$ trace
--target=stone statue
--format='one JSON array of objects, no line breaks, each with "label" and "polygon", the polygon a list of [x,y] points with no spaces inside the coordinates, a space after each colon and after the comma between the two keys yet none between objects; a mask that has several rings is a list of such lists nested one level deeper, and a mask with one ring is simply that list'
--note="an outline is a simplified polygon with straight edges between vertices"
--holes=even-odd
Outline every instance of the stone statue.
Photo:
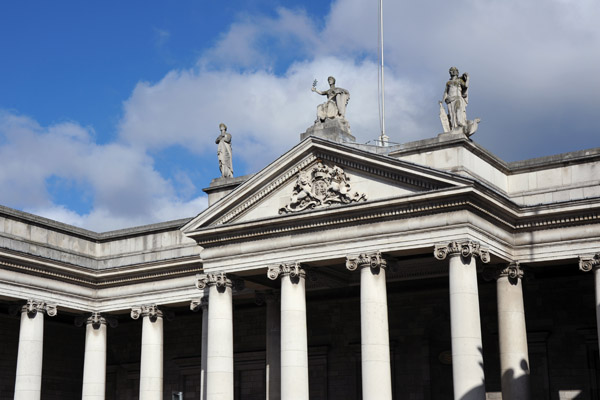
[{"label": "stone statue", "polygon": [[221,132],[215,142],[218,146],[217,152],[220,170],[223,178],[233,178],[232,153],[231,141],[232,137],[230,133],[227,133],[227,127],[223,122],[219,126],[220,132]]},{"label": "stone statue", "polygon": [[328,119],[340,118],[345,119],[345,115],[346,107],[350,97],[348,90],[336,87],[335,86],[336,81],[334,76],[328,77],[329,89],[325,91],[319,91],[316,87],[316,79],[311,90],[320,95],[327,95],[327,101],[317,107],[317,120],[314,122],[323,122]]},{"label": "stone statue", "polygon": [[[442,100],[440,103],[440,117],[444,132],[459,133],[463,133],[468,137],[474,134],[478,127],[480,121],[479,117],[471,121],[467,120],[466,113],[466,108],[468,101],[469,75],[466,73],[459,77],[459,70],[455,67],[449,68],[450,80],[447,82]],[[442,103],[446,103],[448,111],[447,114],[444,112]]]}]

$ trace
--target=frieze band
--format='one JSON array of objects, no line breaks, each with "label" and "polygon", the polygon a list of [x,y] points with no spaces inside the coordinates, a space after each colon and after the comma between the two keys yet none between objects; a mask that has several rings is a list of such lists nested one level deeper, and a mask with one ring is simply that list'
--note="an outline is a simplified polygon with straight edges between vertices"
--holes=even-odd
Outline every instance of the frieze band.
[{"label": "frieze band", "polygon": [[441,244],[435,245],[434,252],[435,259],[444,260],[449,255],[459,254],[464,257],[478,256],[483,263],[488,263],[490,260],[489,250],[481,247],[479,242],[478,242],[468,240],[459,242],[455,241],[445,244]]},{"label": "frieze band", "polygon": [[280,275],[288,275],[293,278],[297,277],[302,278],[306,278],[306,271],[302,268],[301,264],[296,262],[297,263],[280,264],[268,266],[267,277],[272,280],[276,280]]},{"label": "frieze band", "polygon": [[588,272],[590,271],[595,267],[599,266],[600,264],[600,253],[598,253],[593,256],[589,257],[584,257],[580,256],[579,259],[579,269],[584,272]]},{"label": "frieze band", "polygon": [[359,268],[368,267],[373,269],[378,268],[386,268],[387,263],[380,251],[370,253],[363,253],[356,256],[346,256],[346,268],[351,271],[353,271]]},{"label": "frieze band", "polygon": [[51,317],[57,315],[57,306],[54,304],[49,304],[39,300],[29,299],[25,305],[21,309],[21,311],[27,313],[29,318],[34,318],[38,312],[45,313]]}]

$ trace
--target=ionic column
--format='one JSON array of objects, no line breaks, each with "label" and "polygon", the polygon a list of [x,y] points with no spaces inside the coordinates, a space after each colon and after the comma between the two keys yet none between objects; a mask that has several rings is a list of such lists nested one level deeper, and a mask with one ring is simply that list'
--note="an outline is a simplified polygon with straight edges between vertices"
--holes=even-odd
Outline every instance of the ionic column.
[{"label": "ionic column", "polygon": [[144,306],[132,308],[131,315],[132,319],[137,319],[142,315],[142,339],[140,369],[140,400],[162,400],[163,396],[163,315],[156,305],[142,305]]},{"label": "ionic column", "polygon": [[498,271],[497,282],[497,299],[501,374],[502,400],[530,400],[530,375],[528,355],[527,338],[522,285],[523,272],[517,261]]},{"label": "ionic column", "polygon": [[207,320],[208,327],[207,332],[206,389],[206,399],[213,400],[233,400],[234,396],[233,334],[232,295],[232,283],[223,272],[216,274],[198,274],[196,285],[200,290],[208,287],[210,303]]},{"label": "ionic column", "polygon": [[265,294],[266,310],[266,396],[266,400],[281,400],[281,348],[280,344],[281,336],[281,312],[279,300],[277,294]]},{"label": "ionic column", "polygon": [[346,268],[353,271],[360,267],[360,279],[361,350],[362,382],[362,399],[392,400],[392,394],[388,316],[386,282],[386,262],[380,252],[347,257]]},{"label": "ionic column", "polygon": [[444,260],[448,255],[449,259],[449,271],[451,334],[454,398],[458,400],[484,400],[486,396],[483,363],[483,351],[482,346],[476,264],[475,257],[479,256],[484,263],[489,262],[489,253],[486,249],[482,249],[478,242],[463,241],[435,246],[434,255],[438,260]]},{"label": "ionic column", "polygon": [[93,400],[105,399],[106,367],[107,335],[107,328],[106,319],[99,313],[95,312],[86,320],[86,331],[83,378],[82,399]]},{"label": "ionic column", "polygon": [[21,320],[20,327],[16,374],[14,400],[33,400],[40,399],[41,395],[42,366],[43,352],[44,313],[54,317],[57,313],[56,305],[51,305],[41,301],[30,299],[21,309]]},{"label": "ionic column", "polygon": [[600,349],[600,253],[598,253],[593,256],[589,257],[584,257],[580,256],[579,269],[584,272],[594,271],[595,295],[597,326],[599,345]]},{"label": "ionic column", "polygon": [[200,400],[207,400],[207,385],[206,378],[207,360],[208,338],[208,296],[203,296],[199,301],[192,301],[190,307],[192,311],[202,311],[201,357],[200,386]]},{"label": "ionic column", "polygon": [[305,272],[298,263],[269,266],[267,274],[270,279],[275,280],[281,275],[281,317],[281,360],[281,400],[309,400],[308,355],[305,289]]}]

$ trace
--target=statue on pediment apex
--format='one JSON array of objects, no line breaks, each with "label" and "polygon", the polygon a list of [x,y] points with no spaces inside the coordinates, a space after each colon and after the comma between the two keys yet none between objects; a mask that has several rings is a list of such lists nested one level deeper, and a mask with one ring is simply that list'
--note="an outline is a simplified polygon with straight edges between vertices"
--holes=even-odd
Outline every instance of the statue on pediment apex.
[{"label": "statue on pediment apex", "polygon": [[329,89],[325,91],[321,91],[316,88],[317,81],[315,80],[313,83],[312,91],[318,94],[327,96],[327,101],[317,107],[317,119],[314,123],[323,122],[329,119],[340,118],[345,119],[346,107],[350,98],[350,95],[348,90],[334,86],[336,81],[334,76],[328,77]]}]

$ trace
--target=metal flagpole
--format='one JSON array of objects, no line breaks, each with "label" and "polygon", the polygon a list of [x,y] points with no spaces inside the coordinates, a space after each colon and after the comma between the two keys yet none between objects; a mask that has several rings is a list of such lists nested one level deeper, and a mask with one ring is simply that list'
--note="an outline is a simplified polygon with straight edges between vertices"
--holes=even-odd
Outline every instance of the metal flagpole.
[{"label": "metal flagpole", "polygon": [[383,27],[383,0],[379,0],[380,21],[379,19],[380,31],[379,33],[380,37],[380,52],[381,66],[380,64],[381,72],[381,98],[382,112],[381,131],[380,142],[382,146],[387,146],[389,138],[385,133],[385,101],[384,78],[384,50]]}]

